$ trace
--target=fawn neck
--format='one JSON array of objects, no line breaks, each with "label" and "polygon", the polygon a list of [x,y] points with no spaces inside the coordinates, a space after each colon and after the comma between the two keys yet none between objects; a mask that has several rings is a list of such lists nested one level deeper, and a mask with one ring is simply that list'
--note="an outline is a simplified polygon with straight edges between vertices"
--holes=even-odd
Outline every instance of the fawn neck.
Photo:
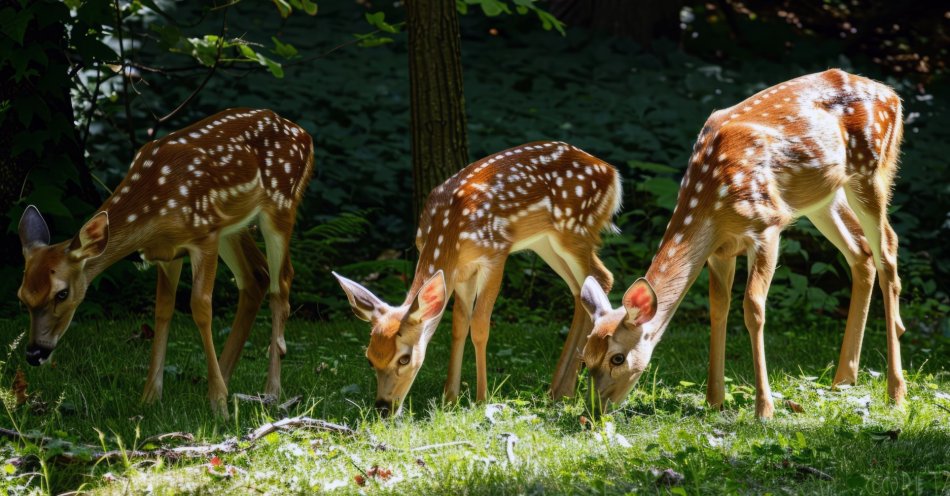
[{"label": "fawn neck", "polygon": [[645,277],[657,294],[657,314],[643,326],[654,341],[658,341],[662,336],[671,319],[686,293],[695,281],[715,246],[711,224],[712,220],[706,211],[707,206],[699,205],[689,208],[680,201]]}]

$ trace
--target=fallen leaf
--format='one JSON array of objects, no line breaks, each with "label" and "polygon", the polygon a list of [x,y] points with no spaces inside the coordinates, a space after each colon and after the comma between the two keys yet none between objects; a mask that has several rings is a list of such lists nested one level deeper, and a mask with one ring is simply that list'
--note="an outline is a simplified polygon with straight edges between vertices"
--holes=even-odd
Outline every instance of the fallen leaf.
[{"label": "fallen leaf", "polygon": [[390,469],[382,468],[377,465],[373,465],[371,468],[366,471],[366,476],[373,478],[377,478],[383,480],[389,479],[392,475],[392,470]]},{"label": "fallen leaf", "polygon": [[216,467],[220,467],[223,463],[221,459],[216,455],[211,458],[210,462],[211,466]]},{"label": "fallen leaf", "polygon": [[786,400],[785,402],[789,409],[795,413],[804,413],[804,408],[799,404],[791,400]]},{"label": "fallen leaf", "polygon": [[365,486],[366,482],[366,479],[360,474],[358,474],[354,476],[354,482],[359,486]]},{"label": "fallen leaf", "polygon": [[12,390],[16,398],[16,405],[22,405],[28,400],[27,390],[28,384],[22,369],[18,368],[16,372],[12,387]]}]

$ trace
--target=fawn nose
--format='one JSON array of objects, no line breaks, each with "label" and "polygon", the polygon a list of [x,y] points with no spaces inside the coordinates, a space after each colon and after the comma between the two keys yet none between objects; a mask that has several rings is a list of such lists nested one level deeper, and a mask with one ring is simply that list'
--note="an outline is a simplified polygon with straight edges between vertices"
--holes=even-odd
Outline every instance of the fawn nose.
[{"label": "fawn nose", "polygon": [[380,399],[375,402],[375,407],[381,417],[386,418],[390,416],[392,412],[392,402]]},{"label": "fawn nose", "polygon": [[26,353],[26,358],[28,363],[33,366],[37,366],[39,365],[49,358],[53,350],[52,349],[32,344],[27,346]]}]

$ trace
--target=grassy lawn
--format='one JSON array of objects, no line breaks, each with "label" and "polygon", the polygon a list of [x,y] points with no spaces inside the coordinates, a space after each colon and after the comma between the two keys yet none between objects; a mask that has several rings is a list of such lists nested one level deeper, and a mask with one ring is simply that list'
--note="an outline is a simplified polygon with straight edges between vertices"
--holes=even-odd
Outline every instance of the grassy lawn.
[{"label": "grassy lawn", "polygon": [[[493,327],[489,366],[493,394],[488,404],[475,404],[466,398],[457,405],[440,404],[449,337],[448,316],[430,348],[428,359],[410,395],[409,413],[394,421],[380,421],[372,412],[376,381],[363,356],[367,327],[353,318],[332,324],[291,321],[287,334],[289,351],[283,365],[284,398],[302,395],[303,401],[288,412],[347,424],[358,432],[353,436],[301,430],[270,435],[243,452],[220,456],[224,466],[236,466],[231,477],[209,474],[209,458],[168,463],[140,458],[111,464],[43,462],[64,448],[59,442],[42,448],[3,442],[0,452],[5,467],[0,492],[85,490],[107,493],[233,493],[385,492],[401,494],[680,493],[950,493],[950,379],[947,342],[916,342],[911,328],[903,340],[909,402],[903,412],[886,405],[883,326],[875,320],[868,325],[859,386],[841,391],[829,390],[844,320],[797,326],[772,323],[767,329],[767,351],[777,410],[776,418],[762,423],[753,417],[751,357],[747,335],[736,315],[731,321],[727,353],[727,407],[722,413],[703,408],[708,339],[705,321],[684,325],[678,316],[654,356],[651,368],[622,409],[595,421],[588,421],[582,401],[552,403],[544,395],[562,340],[557,326],[521,326],[499,322]],[[211,417],[206,398],[205,365],[196,332],[187,315],[180,315],[172,325],[163,402],[147,408],[138,403],[146,372],[150,342],[133,336],[150,318],[75,322],[54,356],[52,367],[29,368],[21,357],[23,344],[3,359],[2,384],[8,389],[18,368],[25,372],[30,398],[26,405],[7,408],[1,425],[104,448],[151,448],[150,436],[175,431],[193,432],[197,443],[220,441],[286,415],[275,407],[239,403],[228,422]],[[262,315],[229,388],[231,392],[256,393],[264,386],[268,324]],[[12,343],[26,328],[26,320],[0,321],[0,343]],[[474,389],[474,364],[466,363],[463,388]],[[217,321],[219,348],[230,323]],[[791,412],[785,399],[801,404],[804,413]],[[365,477],[377,465],[388,477]],[[362,488],[356,481],[358,475],[368,478]]]}]

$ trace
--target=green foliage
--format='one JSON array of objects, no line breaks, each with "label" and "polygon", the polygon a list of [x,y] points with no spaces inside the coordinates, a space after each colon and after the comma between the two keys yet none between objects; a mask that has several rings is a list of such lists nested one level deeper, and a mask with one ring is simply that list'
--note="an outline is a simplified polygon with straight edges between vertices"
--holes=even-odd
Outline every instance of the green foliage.
[{"label": "green foliage", "polygon": [[[514,11],[520,15],[534,14],[541,23],[542,27],[545,31],[549,31],[553,29],[559,32],[562,36],[566,36],[565,24],[548,12],[539,7],[537,0],[513,0]],[[456,4],[459,11],[463,15],[468,13],[468,9],[470,5],[478,5],[486,17],[494,17],[504,14],[512,15],[512,11],[508,3],[503,0],[456,0]]]},{"label": "green foliage", "polygon": [[272,0],[280,13],[282,18],[286,18],[290,16],[294,9],[302,11],[311,16],[316,15],[318,10],[317,3],[310,0]]},{"label": "green foliage", "polygon": [[[521,2],[458,1],[460,12],[474,6],[484,15],[463,16],[463,57],[472,160],[525,141],[562,138],[617,166],[624,178],[624,208],[617,220],[623,234],[606,236],[602,257],[616,276],[615,295],[646,270],[670,216],[692,143],[707,115],[776,82],[833,66],[884,79],[903,95],[907,120],[901,171],[896,184],[892,219],[900,237],[905,319],[911,328],[937,333],[947,324],[950,253],[945,243],[950,196],[950,128],[947,124],[949,93],[938,84],[921,91],[912,81],[878,75],[868,61],[843,58],[837,41],[813,41],[770,56],[744,56],[748,47],[736,47],[717,29],[699,29],[700,37],[686,44],[703,59],[659,40],[649,52],[626,40],[604,38],[578,30],[559,38],[538,30],[534,18],[516,15]],[[415,253],[410,205],[408,77],[400,9],[360,12],[350,6],[322,3],[319,17],[292,15],[280,21],[270,5],[242,2],[230,8],[229,33],[244,33],[241,39],[217,35],[221,19],[213,12],[196,25],[125,10],[124,24],[149,34],[129,57],[147,66],[175,67],[188,57],[203,66],[192,72],[143,73],[149,84],[136,84],[130,108],[140,142],[158,136],[226,107],[239,105],[271,108],[306,127],[316,139],[316,170],[299,216],[297,239],[324,245],[295,253],[294,308],[306,315],[326,317],[346,309],[329,269],[368,280],[372,287],[394,301],[403,297]],[[846,260],[804,219],[786,233],[781,264],[770,293],[770,320],[811,320],[823,314],[842,315],[849,301],[850,271]],[[131,150],[125,130],[125,110],[115,71],[103,68],[101,92],[91,113],[95,74],[82,81],[83,90],[75,92],[80,127],[91,124],[87,144],[92,172],[107,185],[116,185],[126,171]],[[570,320],[570,292],[554,273],[534,256],[512,256],[495,318],[513,321]],[[75,13],[85,29],[73,30],[72,42],[117,55],[98,39],[110,30],[114,12],[88,1]],[[128,269],[105,279],[104,295],[90,295],[91,308],[108,315],[114,304],[108,293],[112,281],[143,288],[132,308],[149,311],[154,273],[128,270],[131,264],[120,264]],[[194,91],[195,79],[215,57],[218,44],[228,44],[236,65],[216,74],[185,110],[168,123],[155,125],[153,116],[180,104]],[[351,214],[366,220],[359,234],[322,238],[310,229]],[[38,184],[36,196],[50,204],[40,208],[61,215],[89,211],[61,201],[63,186]],[[705,274],[686,298],[681,311],[689,317],[706,319]],[[15,101],[0,117],[24,119],[45,114]],[[235,294],[223,269],[218,308],[231,308]],[[712,46],[738,56],[719,62],[705,56]],[[180,7],[180,18],[200,19],[203,11]],[[744,270],[740,259],[736,295],[740,295]],[[375,50],[358,50],[353,45],[386,44]],[[376,30],[369,35],[352,36],[369,26]],[[44,146],[27,138],[17,146]],[[877,297],[871,315],[881,311]],[[270,70],[285,73],[279,82]],[[485,36],[493,27],[500,36]]]}]

